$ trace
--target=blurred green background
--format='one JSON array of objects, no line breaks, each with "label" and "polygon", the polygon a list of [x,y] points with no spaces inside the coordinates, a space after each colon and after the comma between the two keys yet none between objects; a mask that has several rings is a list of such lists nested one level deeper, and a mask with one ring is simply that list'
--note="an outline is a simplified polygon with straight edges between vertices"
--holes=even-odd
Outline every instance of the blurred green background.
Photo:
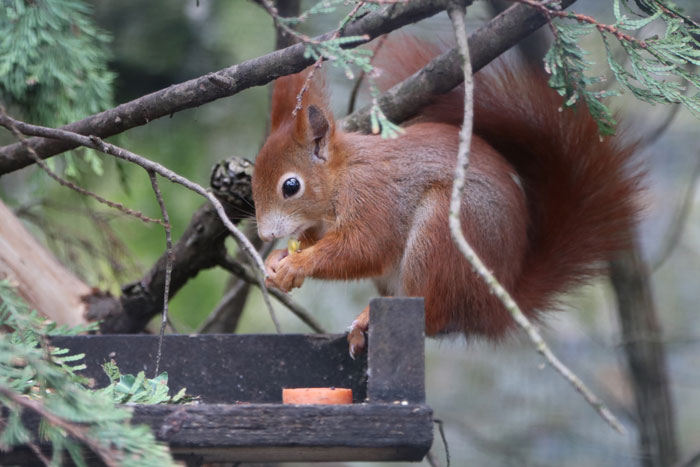
[{"label": "blurred green background", "polygon": [[[614,434],[570,387],[543,364],[525,338],[516,338],[497,344],[453,338],[427,341],[428,402],[445,422],[453,465],[505,466],[629,466],[638,465],[632,398],[625,381],[614,298],[606,279],[575,292],[561,313],[550,314],[545,335],[561,359],[597,391],[629,428],[627,435]],[[116,73],[115,100],[119,103],[274,50],[275,31],[269,15],[251,1],[170,0],[113,2],[101,0],[93,2],[95,21],[112,36],[110,69]],[[163,229],[111,212],[56,184],[33,166],[0,178],[0,197],[20,214],[29,228],[87,283],[117,293],[120,285],[140,278],[164,251]],[[111,140],[206,186],[212,164],[233,154],[253,160],[264,139],[269,102],[269,87],[260,87],[152,122]],[[653,284],[668,351],[670,376],[676,405],[677,430],[683,454],[700,450],[700,322],[697,318],[700,260],[700,208],[694,197],[684,232],[670,257],[654,271]],[[641,236],[646,258],[656,263],[700,155],[700,123],[682,109],[660,139],[639,152],[649,171]],[[342,283],[310,281],[292,294],[328,329],[341,333],[375,293],[369,281]],[[80,183],[106,197],[158,218],[159,210],[144,170],[105,158],[105,174],[99,177],[83,165]],[[200,273],[171,302],[171,319],[180,333],[194,331],[221,299],[229,275],[218,268]],[[643,104],[627,96],[614,101],[630,137],[641,137],[658,127],[671,109]],[[203,200],[180,186],[161,183],[176,240]],[[242,333],[274,332],[257,290],[251,293],[238,331]],[[451,41],[451,29],[444,14],[409,28],[416,34]],[[343,117],[352,82],[331,69],[332,106]],[[575,10],[611,23],[613,1],[595,0],[576,3]],[[301,30],[312,35],[334,28],[340,16],[332,13],[302,24]],[[468,10],[470,30],[487,20],[493,11],[481,1]],[[307,328],[281,307],[276,305],[284,332],[308,332]],[[599,37],[593,34],[585,40],[594,62],[604,64]],[[697,18],[700,8],[695,0],[677,2]],[[445,456],[436,432],[435,453],[442,460]],[[10,143],[11,137],[2,131],[0,143]],[[86,214],[88,206],[98,214]]]}]

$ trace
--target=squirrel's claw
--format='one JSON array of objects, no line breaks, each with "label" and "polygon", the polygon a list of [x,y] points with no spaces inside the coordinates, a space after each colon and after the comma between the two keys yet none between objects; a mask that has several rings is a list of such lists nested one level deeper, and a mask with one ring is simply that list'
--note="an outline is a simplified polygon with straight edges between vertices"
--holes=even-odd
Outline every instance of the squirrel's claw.
[{"label": "squirrel's claw", "polygon": [[365,333],[368,329],[367,326],[363,326],[359,319],[355,319],[348,329],[349,333],[347,338],[349,346],[349,351],[350,357],[354,360],[356,356],[362,354],[366,348],[366,340]]},{"label": "squirrel's claw", "polygon": [[276,267],[276,271],[273,280],[277,287],[288,293],[291,289],[300,287],[303,283],[306,276],[307,275],[302,265],[299,265],[297,259],[300,256],[298,254],[288,256],[279,261]]}]

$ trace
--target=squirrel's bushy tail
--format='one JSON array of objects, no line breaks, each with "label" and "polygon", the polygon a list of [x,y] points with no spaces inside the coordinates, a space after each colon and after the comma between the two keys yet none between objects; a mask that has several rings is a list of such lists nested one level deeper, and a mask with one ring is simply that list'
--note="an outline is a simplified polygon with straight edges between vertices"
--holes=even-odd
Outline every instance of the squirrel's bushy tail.
[{"label": "squirrel's bushy tail", "polygon": [[[562,109],[562,98],[548,86],[544,72],[501,62],[490,66],[475,75],[474,104],[474,132],[501,153],[515,168],[521,179],[528,203],[528,247],[520,280],[511,292],[523,311],[531,315],[552,305],[556,296],[603,271],[612,254],[627,247],[633,235],[639,209],[640,172],[631,161],[635,146],[623,143],[620,138],[600,138],[596,123],[583,106],[572,109]],[[403,36],[398,40],[390,38],[377,56],[377,63],[383,69],[382,88],[388,88],[418,70],[440,51],[436,46]],[[436,97],[435,102],[422,111],[418,120],[438,121],[459,126],[463,113],[463,91],[460,87],[448,94]]]},{"label": "squirrel's bushy tail", "polygon": [[603,271],[612,254],[627,247],[633,235],[639,209],[640,172],[631,161],[636,146],[623,143],[620,138],[600,138],[597,125],[586,108],[562,109],[562,98],[548,86],[543,72],[525,68],[515,70],[501,63],[477,75],[474,96],[474,132],[487,141],[511,163],[521,177],[528,202],[529,216],[528,249],[521,278],[513,294],[523,310],[529,312],[551,306],[556,295]]}]

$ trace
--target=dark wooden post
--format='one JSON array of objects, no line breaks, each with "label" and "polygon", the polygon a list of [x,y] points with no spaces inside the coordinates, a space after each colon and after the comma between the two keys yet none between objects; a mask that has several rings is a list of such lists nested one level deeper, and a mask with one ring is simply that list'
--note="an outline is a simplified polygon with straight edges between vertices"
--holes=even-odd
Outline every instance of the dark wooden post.
[{"label": "dark wooden post", "polygon": [[422,298],[377,298],[370,301],[370,320],[368,350],[368,363],[369,371],[368,378],[367,395],[369,403],[404,401],[415,404],[425,403],[425,374],[424,341],[425,335],[424,302]]}]

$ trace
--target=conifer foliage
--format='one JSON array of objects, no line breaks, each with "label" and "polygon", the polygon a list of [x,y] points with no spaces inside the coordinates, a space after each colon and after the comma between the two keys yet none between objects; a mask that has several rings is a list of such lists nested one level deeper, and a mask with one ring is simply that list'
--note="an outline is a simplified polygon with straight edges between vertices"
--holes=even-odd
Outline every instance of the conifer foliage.
[{"label": "conifer foliage", "polygon": [[[48,441],[52,447],[52,454],[42,460],[53,465],[63,465],[67,455],[78,466],[85,465],[85,447],[107,465],[160,466],[175,465],[166,446],[156,442],[149,427],[130,425],[131,412],[127,408],[115,406],[114,389],[92,390],[87,387],[88,381],[75,372],[85,367],[80,362],[84,355],[70,355],[67,349],[55,348],[49,344],[48,337],[60,335],[73,335],[96,329],[95,325],[71,328],[55,325],[28,308],[6,279],[0,282],[0,408],[2,412],[0,419],[0,452],[19,445],[29,446],[38,451],[38,443]],[[22,412],[33,412],[41,417],[38,437],[25,426],[22,419]],[[167,399],[167,386],[159,391],[161,399]],[[124,380],[112,367],[114,378]],[[145,397],[140,397],[140,402],[148,402]],[[149,394],[138,386],[141,394]]]},{"label": "conifer foliage", "polygon": [[[627,0],[612,0],[612,7],[615,18],[615,24],[604,24],[588,16],[560,10],[561,4],[557,1],[548,2],[531,0],[521,0],[525,3],[541,10],[548,16],[550,28],[554,35],[554,42],[545,59],[545,67],[550,76],[550,85],[566,98],[565,106],[572,106],[583,100],[598,123],[601,134],[614,134],[616,122],[604,99],[621,93],[620,89],[610,88],[600,91],[593,86],[604,81],[604,77],[591,75],[592,62],[585,57],[589,54],[580,45],[580,39],[592,32],[598,32],[605,46],[608,66],[620,88],[629,90],[637,99],[653,104],[660,103],[681,104],[700,119],[700,75],[692,71],[693,67],[700,65],[700,26],[684,14],[680,8],[669,0],[636,0],[639,11]],[[614,42],[624,51],[624,63],[615,57]],[[653,24],[663,33],[646,33],[644,28]],[[574,20],[568,23],[552,22],[553,17]]]},{"label": "conifer foliage", "polygon": [[[107,69],[109,35],[99,29],[90,16],[91,10],[82,0],[4,0],[0,13],[0,101],[21,109],[24,119],[47,126],[60,126],[112,107],[112,83],[115,75]],[[100,160],[95,154],[86,151],[86,160],[97,174],[102,172]],[[75,168],[69,159],[66,172],[70,175],[76,175]]]}]

